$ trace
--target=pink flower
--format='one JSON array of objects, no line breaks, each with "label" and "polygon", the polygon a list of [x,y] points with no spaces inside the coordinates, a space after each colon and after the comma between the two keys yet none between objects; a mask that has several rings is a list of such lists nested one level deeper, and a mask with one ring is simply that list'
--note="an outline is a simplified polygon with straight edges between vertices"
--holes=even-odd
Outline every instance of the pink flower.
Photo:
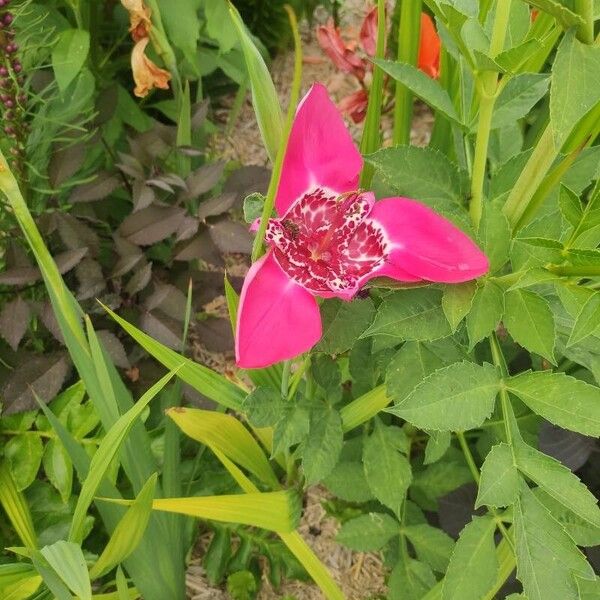
[{"label": "pink flower", "polygon": [[344,114],[349,116],[355,124],[361,123],[365,119],[368,105],[368,92],[362,88],[344,97],[338,104],[338,109]]},{"label": "pink flower", "polygon": [[368,12],[363,21],[359,35],[361,45],[366,53],[370,56],[375,56],[376,52],[376,48],[378,24],[378,13],[376,5]]},{"label": "pink flower", "polygon": [[335,106],[322,85],[316,83],[299,105],[289,140],[275,202],[278,217],[269,220],[266,236],[268,253],[252,266],[245,280],[240,300],[236,338],[236,359],[239,366],[245,368],[259,368],[296,356],[310,349],[321,338],[321,319],[316,297],[350,300],[370,278],[384,276],[405,282],[428,281],[455,283],[477,278],[488,270],[488,260],[472,240],[449,222],[424,205],[406,198],[389,198],[375,202],[374,193],[357,190],[363,162]]}]

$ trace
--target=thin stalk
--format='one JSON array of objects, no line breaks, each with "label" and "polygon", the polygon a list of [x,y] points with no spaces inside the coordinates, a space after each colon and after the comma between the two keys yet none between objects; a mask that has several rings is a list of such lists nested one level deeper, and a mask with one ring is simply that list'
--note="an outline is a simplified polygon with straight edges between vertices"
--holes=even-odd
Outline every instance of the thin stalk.
[{"label": "thin stalk", "polygon": [[281,394],[282,400],[287,401],[288,397],[289,387],[289,383],[291,368],[292,360],[286,360],[283,364],[283,370],[281,382]]},{"label": "thin stalk", "polygon": [[296,17],[294,12],[289,6],[285,5],[293,35],[295,52],[294,73],[287,114],[284,128],[283,141],[278,149],[262,213],[258,230],[252,247],[252,261],[255,262],[263,253],[263,243],[268,221],[273,211],[276,193],[279,183],[288,140],[291,130],[296,109],[299,99],[302,76],[302,46]]},{"label": "thin stalk", "polygon": [[577,34],[578,39],[583,42],[590,45],[594,43],[594,0],[575,0],[575,11],[583,18],[584,23],[578,27]]},{"label": "thin stalk", "polygon": [[[484,71],[477,77],[477,83],[480,99],[479,115],[476,138],[472,175],[470,213],[473,224],[478,227],[482,212],[483,198],[483,192],[486,170],[488,149],[493,111],[498,91],[498,73],[491,71]],[[493,58],[503,50],[510,13],[511,0],[505,0],[497,3],[490,45],[490,53]]]},{"label": "thin stalk", "polygon": [[[407,63],[413,65],[417,64],[420,36],[422,0],[401,1],[400,20],[398,30],[398,47],[397,58],[399,62]],[[395,101],[394,112],[393,145],[409,144],[413,110],[413,96],[409,89],[398,80],[395,86]]]},{"label": "thin stalk", "polygon": [[600,277],[600,266],[594,265],[579,266],[561,265],[549,265],[545,268],[551,272],[561,276],[571,277],[586,278]]},{"label": "thin stalk", "polygon": [[[380,140],[380,133],[381,113],[383,102],[383,71],[379,66],[374,65],[372,82],[370,91],[367,111],[360,148],[362,154],[365,155],[373,153],[378,149]],[[385,39],[386,35],[385,26],[385,0],[378,0],[378,29],[376,49],[376,58],[383,59],[385,54]],[[367,189],[371,183],[374,171],[372,165],[365,164],[362,171],[360,181],[360,186]]]}]

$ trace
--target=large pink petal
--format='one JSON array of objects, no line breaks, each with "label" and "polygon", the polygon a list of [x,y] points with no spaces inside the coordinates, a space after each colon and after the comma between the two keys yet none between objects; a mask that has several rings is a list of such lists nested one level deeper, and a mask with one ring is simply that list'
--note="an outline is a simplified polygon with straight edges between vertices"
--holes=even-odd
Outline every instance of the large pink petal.
[{"label": "large pink petal", "polygon": [[318,187],[325,187],[337,193],[349,192],[357,189],[363,161],[357,150],[338,110],[329,97],[325,87],[320,84],[314,84],[299,105],[288,142],[275,204],[279,215],[283,215],[294,201],[308,191]]},{"label": "large pink petal", "polygon": [[315,298],[307,291],[288,277],[279,266],[270,252],[252,266],[245,279],[240,299],[236,337],[236,363],[243,368],[260,368],[284,360],[292,358],[310,349],[321,337],[321,322],[319,309]]},{"label": "large pink petal", "polygon": [[455,283],[477,278],[489,270],[489,261],[477,245],[465,234],[450,222],[419,202],[404,198],[389,198],[378,202],[374,205],[370,217],[382,226],[392,243],[392,250],[388,262],[419,278],[429,281]]}]

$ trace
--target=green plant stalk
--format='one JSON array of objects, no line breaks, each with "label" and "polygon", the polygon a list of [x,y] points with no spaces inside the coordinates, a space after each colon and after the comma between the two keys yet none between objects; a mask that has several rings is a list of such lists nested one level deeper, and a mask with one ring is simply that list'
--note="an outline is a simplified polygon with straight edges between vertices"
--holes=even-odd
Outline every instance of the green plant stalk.
[{"label": "green plant stalk", "polygon": [[575,11],[583,18],[584,23],[578,27],[577,36],[582,43],[590,44],[594,44],[594,0],[575,0]]},{"label": "green plant stalk", "polygon": [[535,148],[508,197],[504,206],[503,210],[511,225],[515,227],[526,211],[536,191],[557,157],[559,153],[554,144],[552,128],[547,125]]},{"label": "green plant stalk", "polygon": [[273,170],[267,192],[258,230],[255,237],[252,250],[252,263],[260,258],[264,250],[263,241],[266,231],[268,220],[273,212],[275,197],[279,183],[288,140],[292,127],[296,109],[299,99],[302,77],[302,44],[294,11],[289,6],[285,5],[293,35],[295,55],[294,66],[294,73],[288,108],[283,133],[283,142],[278,148]]},{"label": "green plant stalk", "polygon": [[583,266],[557,265],[549,265],[545,268],[551,272],[561,276],[584,278],[589,278],[600,277],[600,266],[591,265]]},{"label": "green plant stalk", "polygon": [[[380,133],[381,113],[383,102],[383,71],[379,66],[374,65],[372,82],[370,90],[367,110],[361,143],[360,150],[363,155],[367,155],[374,152],[378,149],[380,141]],[[376,58],[383,59],[385,54],[385,39],[386,35],[385,26],[385,0],[378,0],[378,29],[376,49]],[[360,184],[361,188],[367,188],[371,185],[374,169],[372,165],[365,164],[362,171],[360,179]]]},{"label": "green plant stalk", "polygon": [[[398,30],[398,47],[397,58],[399,62],[407,63],[413,65],[417,64],[420,37],[420,31],[422,0],[405,0],[401,2],[400,19]],[[394,120],[392,141],[394,145],[409,144],[413,110],[413,96],[409,89],[399,81],[396,81],[395,90]]]},{"label": "green plant stalk", "polygon": [[[483,203],[483,191],[486,172],[489,141],[493,111],[498,91],[498,74],[493,71],[484,71],[477,78],[477,89],[479,93],[480,105],[472,173],[470,212],[472,223],[477,228],[482,215]],[[510,13],[511,0],[505,0],[497,3],[490,45],[490,54],[494,57],[503,50]]]},{"label": "green plant stalk", "polygon": [[392,400],[386,395],[386,390],[384,385],[380,385],[354,400],[342,408],[340,412],[342,420],[342,425],[345,432],[352,430],[366,422],[388,406]]},{"label": "green plant stalk", "polygon": [[38,547],[36,535],[31,514],[27,503],[23,494],[18,490],[6,460],[0,463],[0,503],[19,538],[28,550],[34,551]]}]

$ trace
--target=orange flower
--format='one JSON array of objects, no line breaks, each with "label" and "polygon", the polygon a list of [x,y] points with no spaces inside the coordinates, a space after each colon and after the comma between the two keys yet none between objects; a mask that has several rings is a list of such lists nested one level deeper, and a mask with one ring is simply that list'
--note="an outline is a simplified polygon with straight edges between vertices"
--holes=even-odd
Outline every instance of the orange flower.
[{"label": "orange flower", "polygon": [[145,49],[149,41],[148,36],[136,42],[132,52],[131,61],[133,77],[136,85],[134,90],[134,94],[139,97],[145,97],[153,88],[168,89],[171,76],[169,72],[160,68],[145,55]]},{"label": "orange flower", "polygon": [[120,0],[125,9],[129,12],[130,22],[130,26],[129,30],[134,41],[138,42],[142,39],[148,36],[152,25],[150,17],[151,17],[151,10],[143,4],[143,0]]},{"label": "orange flower", "polygon": [[432,78],[437,78],[439,74],[440,53],[441,47],[440,39],[436,31],[433,21],[429,15],[421,13],[421,33],[418,58],[418,68]]}]

